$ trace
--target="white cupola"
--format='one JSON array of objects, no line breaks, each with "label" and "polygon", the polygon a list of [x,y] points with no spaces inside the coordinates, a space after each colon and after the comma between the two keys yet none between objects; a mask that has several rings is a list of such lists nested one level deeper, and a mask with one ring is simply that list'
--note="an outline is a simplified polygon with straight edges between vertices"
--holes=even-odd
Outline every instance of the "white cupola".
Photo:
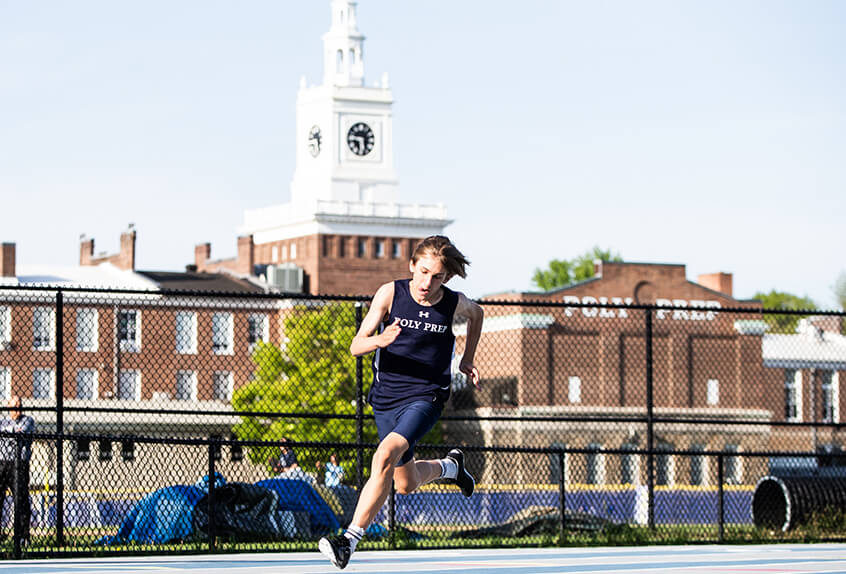
[{"label": "white cupola", "polygon": [[359,31],[357,27],[356,10],[356,2],[349,0],[332,0],[331,6],[332,16],[332,22],[330,30],[323,35],[324,49],[324,84],[338,86],[364,86],[364,80],[363,42],[365,38]]}]

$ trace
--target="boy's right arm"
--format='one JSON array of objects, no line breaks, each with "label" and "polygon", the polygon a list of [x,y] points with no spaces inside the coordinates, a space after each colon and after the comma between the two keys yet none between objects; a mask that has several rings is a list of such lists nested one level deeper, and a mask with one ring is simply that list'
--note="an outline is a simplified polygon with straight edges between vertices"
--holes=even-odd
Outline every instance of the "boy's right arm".
[{"label": "boy's right arm", "polygon": [[398,319],[380,333],[374,335],[384,317],[388,314],[393,297],[393,283],[386,283],[379,288],[374,296],[369,310],[351,344],[350,349],[351,354],[357,357],[388,346],[396,339],[401,330],[398,324]]}]

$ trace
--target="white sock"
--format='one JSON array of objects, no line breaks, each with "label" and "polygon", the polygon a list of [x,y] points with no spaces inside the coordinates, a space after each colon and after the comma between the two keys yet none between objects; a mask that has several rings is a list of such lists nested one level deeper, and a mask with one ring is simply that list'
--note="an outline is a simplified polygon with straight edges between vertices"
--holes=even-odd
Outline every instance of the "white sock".
[{"label": "white sock", "polygon": [[344,536],[350,540],[350,549],[351,553],[354,552],[358,542],[360,542],[363,537],[365,533],[365,530],[359,527],[352,525],[350,525],[345,532]]},{"label": "white sock", "polygon": [[439,464],[440,463],[442,471],[441,472],[441,478],[447,478],[454,479],[457,477],[458,467],[456,462],[448,458],[438,460]]}]

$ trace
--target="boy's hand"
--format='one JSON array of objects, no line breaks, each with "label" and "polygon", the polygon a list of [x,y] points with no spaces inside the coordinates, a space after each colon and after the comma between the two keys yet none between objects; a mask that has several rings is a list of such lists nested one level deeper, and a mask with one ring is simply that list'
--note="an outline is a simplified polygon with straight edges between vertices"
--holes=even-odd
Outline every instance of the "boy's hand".
[{"label": "boy's hand", "polygon": [[381,348],[385,348],[395,341],[401,331],[399,324],[399,318],[395,318],[395,321],[384,330],[378,337],[378,346]]},{"label": "boy's hand", "polygon": [[459,366],[459,370],[468,377],[469,381],[470,379],[477,390],[481,390],[480,381],[480,376],[478,368],[475,367],[472,362],[462,360]]}]

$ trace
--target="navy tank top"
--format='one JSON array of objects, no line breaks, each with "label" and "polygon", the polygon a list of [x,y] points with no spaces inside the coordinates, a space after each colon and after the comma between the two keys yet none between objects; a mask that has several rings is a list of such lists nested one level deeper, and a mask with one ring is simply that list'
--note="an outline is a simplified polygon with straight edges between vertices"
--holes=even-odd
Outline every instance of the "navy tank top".
[{"label": "navy tank top", "polygon": [[450,396],[451,368],[455,339],[452,329],[453,318],[458,301],[458,294],[442,285],[443,297],[433,306],[420,305],[412,297],[409,291],[410,279],[395,280],[392,306],[388,317],[381,325],[380,332],[398,317],[401,331],[396,340],[385,348],[377,349],[372,363],[374,376],[368,400],[375,409],[387,410],[418,400],[427,400],[445,402]]}]

